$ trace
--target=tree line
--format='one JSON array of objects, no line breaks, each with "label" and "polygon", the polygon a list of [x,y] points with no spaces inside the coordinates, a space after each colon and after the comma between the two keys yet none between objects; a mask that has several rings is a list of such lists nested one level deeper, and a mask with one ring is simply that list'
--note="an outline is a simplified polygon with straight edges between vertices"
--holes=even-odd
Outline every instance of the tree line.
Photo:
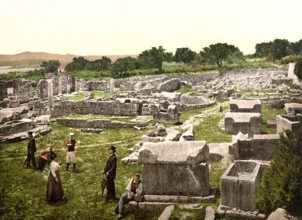
[{"label": "tree line", "polygon": [[[205,69],[211,67],[220,70],[226,65],[241,62],[245,62],[247,58],[265,58],[265,60],[273,62],[280,61],[284,64],[290,62],[297,62],[299,66],[297,77],[302,78],[302,73],[300,73],[302,69],[300,61],[302,57],[302,39],[296,42],[290,42],[284,39],[276,39],[270,42],[265,42],[256,44],[254,54],[244,56],[238,47],[225,43],[220,43],[212,44],[204,48],[198,53],[187,47],[177,48],[174,54],[166,51],[166,49],[161,46],[157,47],[153,47],[140,53],[137,58],[130,57],[120,58],[113,63],[110,58],[104,56],[100,59],[90,61],[82,57],[75,57],[72,62],[67,65],[65,69],[66,72],[81,71],[83,70],[101,72],[107,72],[105,75],[117,78],[132,76],[135,71],[141,71],[149,69],[153,69],[155,73],[163,73],[163,63],[171,63],[182,64],[189,67],[194,70],[195,67],[204,66]],[[52,70],[59,67],[60,62],[48,61],[41,65],[45,70]]]}]

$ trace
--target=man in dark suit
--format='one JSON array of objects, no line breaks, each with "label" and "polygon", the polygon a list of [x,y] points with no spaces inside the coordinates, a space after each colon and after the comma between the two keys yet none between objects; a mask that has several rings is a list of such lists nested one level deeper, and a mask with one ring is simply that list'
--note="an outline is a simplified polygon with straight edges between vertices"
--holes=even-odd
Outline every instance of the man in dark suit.
[{"label": "man in dark suit", "polygon": [[29,140],[28,138],[27,153],[27,167],[30,167],[30,161],[32,161],[33,168],[37,168],[36,167],[35,155],[34,155],[36,151],[36,145],[35,138],[33,136],[33,132],[31,131],[28,132]]},{"label": "man in dark suit", "polygon": [[116,198],[115,193],[115,185],[114,180],[116,177],[117,159],[116,155],[115,154],[116,148],[113,146],[111,146],[108,159],[107,160],[106,165],[104,169],[104,174],[106,175],[107,181],[107,188],[106,201],[107,203],[110,199],[114,199],[113,200]]}]

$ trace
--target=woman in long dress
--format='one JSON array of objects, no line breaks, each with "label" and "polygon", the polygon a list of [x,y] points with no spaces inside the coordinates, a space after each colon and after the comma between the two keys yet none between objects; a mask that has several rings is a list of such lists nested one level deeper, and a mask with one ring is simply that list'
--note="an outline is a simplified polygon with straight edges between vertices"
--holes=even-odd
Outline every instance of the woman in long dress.
[{"label": "woman in long dress", "polygon": [[46,194],[46,198],[48,202],[53,202],[58,201],[63,199],[64,195],[64,193],[61,181],[59,170],[59,165],[56,161],[56,155],[53,151],[50,156],[51,161],[50,164],[50,170],[48,180],[48,182]]}]

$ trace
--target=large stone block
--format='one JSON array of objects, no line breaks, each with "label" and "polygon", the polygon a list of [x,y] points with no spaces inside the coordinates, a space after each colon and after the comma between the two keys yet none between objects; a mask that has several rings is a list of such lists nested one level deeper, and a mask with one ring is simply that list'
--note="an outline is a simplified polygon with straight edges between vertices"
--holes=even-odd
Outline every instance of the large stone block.
[{"label": "large stone block", "polygon": [[205,141],[192,141],[190,142],[169,142],[149,143],[145,143],[139,154],[138,162],[142,165],[143,185],[145,194],[162,195],[176,195],[199,196],[204,196],[209,194],[210,187],[209,184],[209,167],[208,163],[209,157],[209,148]]}]

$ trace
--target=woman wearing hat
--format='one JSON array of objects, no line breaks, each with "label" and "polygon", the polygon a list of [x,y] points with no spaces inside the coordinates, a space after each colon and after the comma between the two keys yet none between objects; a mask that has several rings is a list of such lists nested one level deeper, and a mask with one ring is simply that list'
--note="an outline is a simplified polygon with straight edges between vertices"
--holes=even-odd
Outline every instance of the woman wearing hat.
[{"label": "woman wearing hat", "polygon": [[104,170],[104,174],[106,175],[107,183],[106,188],[107,186],[106,202],[107,202],[111,199],[115,200],[114,199],[116,198],[115,193],[115,185],[114,180],[116,177],[117,159],[116,155],[115,154],[116,148],[113,146],[112,145],[109,152],[109,156],[106,163]]},{"label": "woman wearing hat", "polygon": [[48,180],[46,195],[46,198],[48,202],[54,202],[63,199],[64,195],[64,193],[61,181],[59,170],[59,165],[56,161],[56,154],[53,152],[51,152],[50,157],[51,162],[49,167],[50,169]]}]

